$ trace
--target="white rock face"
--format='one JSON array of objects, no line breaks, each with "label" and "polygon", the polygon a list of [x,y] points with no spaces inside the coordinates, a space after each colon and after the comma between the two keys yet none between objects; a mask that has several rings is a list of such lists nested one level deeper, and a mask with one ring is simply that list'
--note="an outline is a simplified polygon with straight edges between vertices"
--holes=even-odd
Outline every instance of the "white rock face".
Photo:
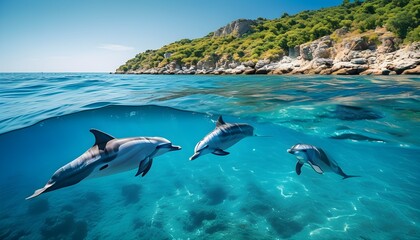
[{"label": "white rock face", "polygon": [[243,19],[239,19],[232,22],[227,25],[226,26],[219,29],[214,32],[213,37],[220,37],[230,35],[232,34],[237,37],[240,37],[251,30],[252,25],[256,23],[256,21],[252,20]]}]

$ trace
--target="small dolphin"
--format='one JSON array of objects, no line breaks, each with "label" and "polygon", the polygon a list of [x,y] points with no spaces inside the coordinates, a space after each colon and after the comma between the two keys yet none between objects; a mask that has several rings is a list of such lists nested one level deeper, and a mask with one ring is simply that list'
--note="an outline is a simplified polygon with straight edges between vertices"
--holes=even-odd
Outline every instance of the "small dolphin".
[{"label": "small dolphin", "polygon": [[222,118],[220,115],[216,123],[216,128],[211,132],[205,136],[202,140],[198,142],[194,150],[194,154],[188,159],[193,160],[203,155],[210,153],[221,156],[227,155],[230,153],[223,150],[225,150],[238,142],[242,139],[248,136],[253,136],[254,128],[248,124],[242,123],[225,123]]},{"label": "small dolphin", "polygon": [[127,171],[139,167],[135,176],[141,175],[145,176],[150,169],[152,164],[153,158],[170,151],[180,150],[182,148],[174,145],[166,139],[161,137],[145,137],[125,138],[117,139],[105,133],[95,129],[89,130],[95,136],[95,142],[93,146],[80,156],[67,164],[58,169],[44,187],[35,191],[34,194],[25,199],[30,199],[36,197],[41,194],[47,192],[73,185],[88,177],[99,177]]},{"label": "small dolphin", "polygon": [[296,172],[299,176],[301,173],[301,169],[304,164],[305,163],[309,164],[313,169],[317,173],[321,174],[325,172],[330,171],[342,176],[344,179],[352,177],[360,177],[358,176],[346,175],[343,171],[334,160],[328,158],[325,152],[320,148],[307,144],[296,144],[286,151],[294,155],[295,155],[298,161],[296,165]]}]

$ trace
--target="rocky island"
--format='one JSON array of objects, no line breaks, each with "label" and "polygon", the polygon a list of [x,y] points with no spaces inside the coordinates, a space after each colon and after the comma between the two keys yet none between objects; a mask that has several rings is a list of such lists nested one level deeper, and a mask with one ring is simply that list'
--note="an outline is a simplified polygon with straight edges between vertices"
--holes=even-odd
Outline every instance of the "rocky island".
[{"label": "rocky island", "polygon": [[420,1],[388,0],[367,0],[351,3],[344,1],[340,6],[313,11],[305,11],[293,16],[285,14],[279,19],[269,20],[260,18],[256,20],[241,19],[234,21],[202,38],[192,40],[184,39],[165,46],[157,50],[149,50],[138,55],[117,69],[115,73],[126,74],[312,74],[363,75],[420,74]]}]

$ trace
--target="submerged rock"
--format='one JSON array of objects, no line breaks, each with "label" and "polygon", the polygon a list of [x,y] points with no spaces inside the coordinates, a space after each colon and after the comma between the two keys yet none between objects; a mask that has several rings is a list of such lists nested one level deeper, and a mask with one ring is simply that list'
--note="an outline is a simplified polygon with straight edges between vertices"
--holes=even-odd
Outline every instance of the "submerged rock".
[{"label": "submerged rock", "polygon": [[273,214],[267,218],[267,221],[275,232],[283,238],[289,238],[293,236],[303,230],[303,226],[298,222],[291,219],[287,219],[280,215],[274,214]]},{"label": "submerged rock", "polygon": [[228,191],[221,185],[213,185],[215,186],[211,186],[203,190],[204,196],[205,196],[204,201],[209,205],[217,205],[223,202],[228,196]]},{"label": "submerged rock", "polygon": [[273,207],[261,201],[251,201],[246,203],[246,206],[242,207],[241,210],[242,211],[245,213],[249,214],[250,213],[259,216],[265,216],[273,211]]},{"label": "submerged rock", "polygon": [[141,239],[160,240],[169,240],[174,239],[169,233],[160,228],[153,227],[149,227],[148,225],[148,227],[144,227],[139,229],[137,234],[138,238],[136,239]]},{"label": "submerged rock", "polygon": [[28,208],[27,213],[30,215],[37,215],[48,211],[49,209],[49,204],[48,200],[42,199],[38,199],[40,200],[37,200],[30,202]]},{"label": "submerged rock", "polygon": [[383,118],[383,115],[373,110],[366,108],[356,106],[344,105],[338,104],[340,105],[336,105],[336,107],[334,111],[333,110],[334,117],[339,119],[342,120],[348,121],[361,120],[371,120]]},{"label": "submerged rock", "polygon": [[82,197],[82,201],[87,202],[85,203],[99,204],[101,201],[102,200],[100,195],[98,193],[92,192],[88,192],[83,196]]},{"label": "submerged rock", "polygon": [[74,207],[71,205],[68,204],[64,205],[61,209],[62,212],[66,211],[67,212],[73,212],[74,211]]},{"label": "submerged rock", "polygon": [[87,236],[88,230],[86,221],[75,221],[73,214],[67,214],[63,216],[47,217],[40,231],[44,239],[85,239]]},{"label": "submerged rock", "polygon": [[124,198],[126,206],[127,205],[137,203],[140,199],[140,195],[141,189],[140,185],[134,184],[130,184],[122,187],[121,192],[121,193]]},{"label": "submerged rock", "polygon": [[210,226],[211,227],[206,228],[205,232],[208,234],[213,234],[217,232],[219,232],[226,231],[228,228],[226,224],[221,223],[217,223]]},{"label": "submerged rock", "polygon": [[30,239],[26,237],[29,236],[34,236],[27,230],[17,230],[16,227],[12,226],[8,226],[7,228],[5,227],[0,228],[0,239],[4,239],[4,240],[8,239],[12,240],[25,239]]},{"label": "submerged rock", "polygon": [[199,210],[194,210],[190,211],[187,219],[185,223],[184,229],[190,232],[202,227],[204,221],[209,221],[214,220],[217,218],[217,214],[213,211]]}]

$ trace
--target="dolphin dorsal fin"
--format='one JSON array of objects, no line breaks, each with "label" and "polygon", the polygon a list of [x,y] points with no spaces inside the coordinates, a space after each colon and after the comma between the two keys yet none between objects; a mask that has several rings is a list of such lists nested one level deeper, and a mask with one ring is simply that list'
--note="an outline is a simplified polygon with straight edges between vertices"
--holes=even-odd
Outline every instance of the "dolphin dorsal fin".
[{"label": "dolphin dorsal fin", "polygon": [[90,129],[90,132],[94,135],[95,139],[95,144],[93,145],[102,145],[115,138],[113,137],[108,134],[96,129]]},{"label": "dolphin dorsal fin", "polygon": [[216,127],[219,127],[225,124],[226,124],[223,119],[222,116],[219,116],[219,117],[216,123]]}]

